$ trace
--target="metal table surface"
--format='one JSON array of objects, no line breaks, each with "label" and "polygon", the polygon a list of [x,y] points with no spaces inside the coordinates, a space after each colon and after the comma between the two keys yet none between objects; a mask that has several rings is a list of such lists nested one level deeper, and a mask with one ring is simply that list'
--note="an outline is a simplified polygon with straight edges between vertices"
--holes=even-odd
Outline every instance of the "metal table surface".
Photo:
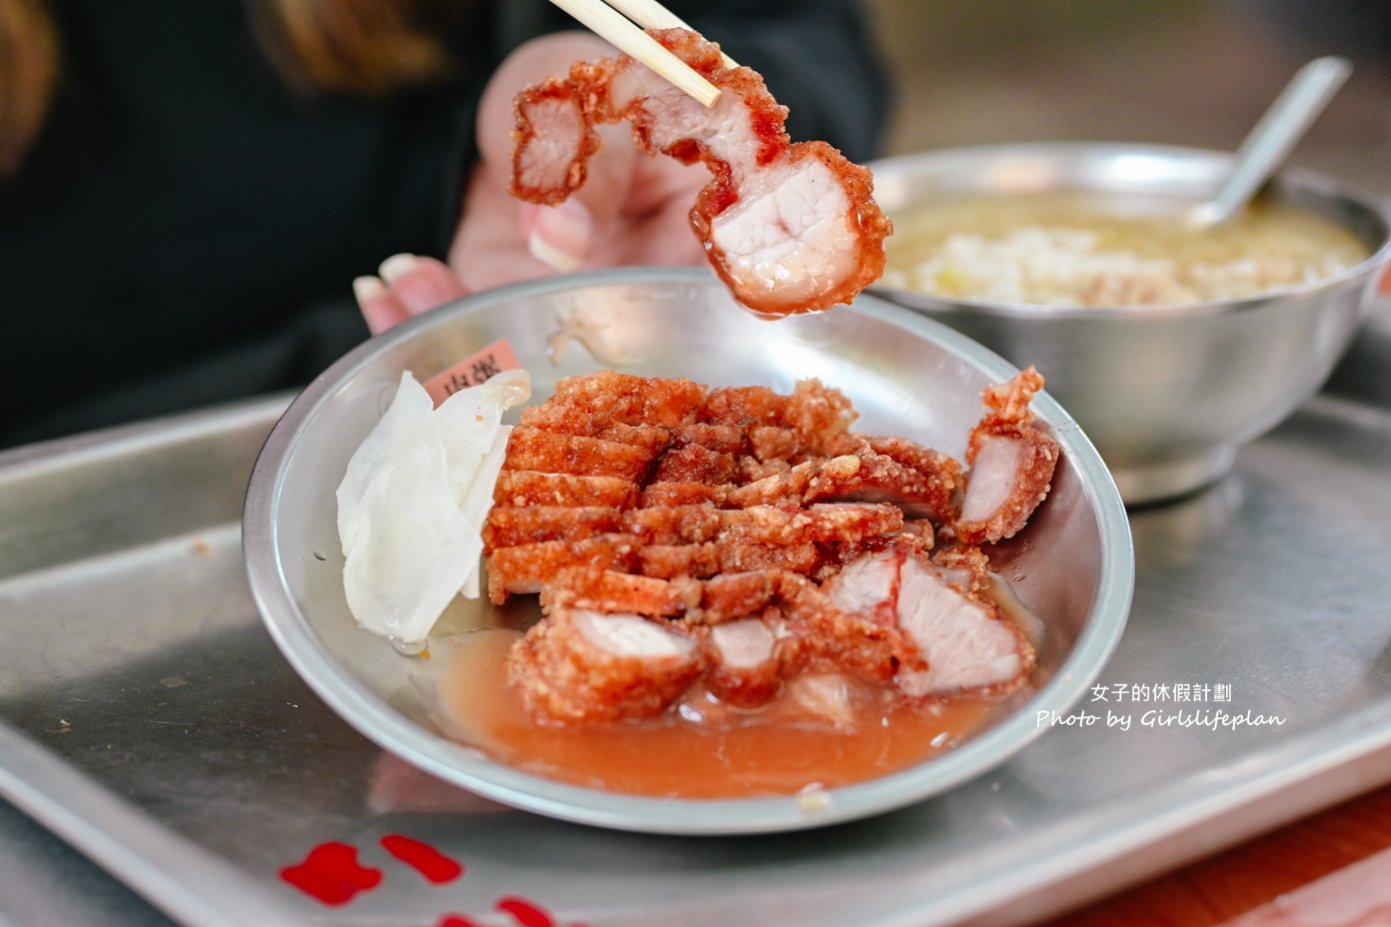
[{"label": "metal table surface", "polygon": [[[1370,326],[1327,391],[1241,453],[1235,473],[1211,490],[1174,504],[1131,513],[1139,570],[1133,614],[1121,645],[1090,698],[1016,758],[969,785],[895,814],[819,830],[739,839],[640,836],[582,827],[501,808],[429,779],[374,748],[321,705],[281,658],[261,626],[242,577],[237,518],[247,470],[283,403],[279,399],[0,455],[0,795],[0,896],[0,923],[249,924],[302,922],[383,925],[489,924],[708,925],[744,923],[814,925],[1016,924],[1037,920],[1391,780],[1391,608],[1382,589],[1391,555],[1391,338],[1382,319]],[[384,880],[341,907],[323,905],[279,876],[327,840],[353,846]],[[380,837],[406,834],[464,865],[463,876],[433,884],[385,853]],[[1218,712],[1249,722],[1231,728]]]}]

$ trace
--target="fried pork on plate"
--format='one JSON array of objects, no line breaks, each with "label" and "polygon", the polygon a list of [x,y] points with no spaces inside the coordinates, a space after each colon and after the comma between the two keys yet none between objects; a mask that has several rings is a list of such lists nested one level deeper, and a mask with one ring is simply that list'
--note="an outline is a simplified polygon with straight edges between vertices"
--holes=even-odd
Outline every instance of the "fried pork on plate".
[{"label": "fried pork on plate", "polygon": [[[687,381],[647,379],[608,372],[564,380],[547,404],[527,410],[512,437],[484,535],[491,597],[500,604],[510,595],[540,591],[544,616],[510,655],[509,678],[536,715],[568,723],[602,723],[661,714],[696,693],[742,710],[757,708],[783,695],[802,705],[808,692],[848,692],[867,685],[909,700],[1007,692],[1023,683],[1034,664],[1033,646],[992,600],[989,555],[977,545],[1018,531],[1046,492],[1058,446],[1032,424],[1026,405],[1042,381],[1031,371],[984,394],[988,411],[972,433],[969,472],[948,456],[905,439],[852,434],[853,408],[841,393],[809,380],[784,396],[763,387],[706,388]],[[1050,465],[995,467],[990,442],[1019,445]],[[596,440],[632,452],[605,454]],[[948,546],[936,550],[939,530]]]},{"label": "fried pork on plate", "polygon": [[970,466],[960,517],[954,527],[955,536],[968,545],[992,542],[1016,535],[1047,494],[1059,455],[1058,443],[1035,427],[1029,403],[1045,382],[1032,366],[1008,382],[991,387],[981,394],[990,411],[971,432],[966,458]]},{"label": "fried pork on plate", "polygon": [[520,689],[527,706],[534,712],[558,720],[609,721],[648,717],[662,713],[704,671],[703,652],[696,640],[668,626],[633,614],[607,613],[570,606],[561,602],[552,603],[545,621],[533,627],[515,647],[509,666],[509,681]]},{"label": "fried pork on plate", "polygon": [[940,695],[963,691],[1003,690],[1019,685],[1034,662],[1034,652],[1021,631],[1002,616],[998,607],[984,595],[951,581],[951,576],[904,545],[895,545],[852,562],[825,584],[832,602],[844,612],[874,614],[906,635],[915,650],[914,657],[901,663],[894,682],[909,696]]},{"label": "fried pork on plate", "polygon": [[712,265],[738,301],[757,312],[780,315],[825,309],[850,300],[884,273],[884,240],[893,228],[872,198],[872,175],[823,141],[791,142],[783,127],[788,112],[768,92],[760,75],[746,67],[725,67],[718,47],[683,29],[655,30],[652,36],[722,91],[714,106],[708,109],[629,56],[573,64],[567,77],[553,77],[520,93],[515,104],[517,123],[512,193],[525,200],[555,205],[585,182],[588,160],[601,147],[594,125],[628,120],[640,149],[649,154],[665,154],[687,163],[703,162],[711,172],[711,180],[700,192],[690,214],[692,227],[704,244]]}]

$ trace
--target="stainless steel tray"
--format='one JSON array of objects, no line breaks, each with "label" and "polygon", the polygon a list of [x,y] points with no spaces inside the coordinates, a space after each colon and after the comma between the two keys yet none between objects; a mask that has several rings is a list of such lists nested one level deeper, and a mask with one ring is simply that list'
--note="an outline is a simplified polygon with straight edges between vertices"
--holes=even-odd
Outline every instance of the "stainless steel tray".
[{"label": "stainless steel tray", "polygon": [[[675,838],[614,833],[506,810],[424,777],[377,750],[319,703],[273,648],[245,588],[236,532],[242,491],[255,452],[284,403],[257,404],[0,456],[0,793],[30,817],[0,803],[0,923],[55,923],[440,925],[451,911],[483,926],[523,923],[507,899],[524,898],[562,925],[895,925],[1027,923],[1391,780],[1391,622],[1383,588],[1391,535],[1391,410],[1385,397],[1358,391],[1391,363],[1384,326],[1374,326],[1353,356],[1360,369],[1337,377],[1346,394],[1316,397],[1279,429],[1242,451],[1235,474],[1210,491],[1174,505],[1132,513],[1139,573],[1132,619],[1119,649],[1093,693],[1068,715],[1097,714],[1093,727],[1059,725],[994,773],[904,811],[837,827],[758,838]],[[283,882],[279,873],[328,840],[350,845],[385,878],[377,888],[332,908]],[[436,885],[388,856],[379,842],[388,833],[416,838],[463,864],[463,876]],[[1283,719],[1239,729],[1143,725],[1146,717],[1223,712]],[[1133,719],[1128,730],[1105,725],[1107,712]],[[99,864],[97,868],[39,827],[40,823]]]}]

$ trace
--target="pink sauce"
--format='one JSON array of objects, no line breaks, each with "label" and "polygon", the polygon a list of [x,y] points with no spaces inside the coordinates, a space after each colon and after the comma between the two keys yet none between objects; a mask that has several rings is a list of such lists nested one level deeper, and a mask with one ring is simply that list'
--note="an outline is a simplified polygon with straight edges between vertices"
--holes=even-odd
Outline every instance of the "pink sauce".
[{"label": "pink sauce", "polygon": [[874,778],[913,766],[958,744],[988,720],[996,702],[988,697],[960,697],[920,706],[902,705],[887,691],[862,686],[852,693],[849,716],[839,724],[815,715],[785,695],[755,711],[734,710],[705,695],[688,696],[682,712],[672,711],[660,718],[609,725],[562,725],[537,722],[525,709],[518,693],[506,684],[505,659],[516,633],[494,629],[464,634],[455,650],[441,659],[440,705],[446,726],[464,740],[487,751],[498,761],[541,776],[616,792],[664,797],[717,798],[794,794],[805,789],[830,788]]}]

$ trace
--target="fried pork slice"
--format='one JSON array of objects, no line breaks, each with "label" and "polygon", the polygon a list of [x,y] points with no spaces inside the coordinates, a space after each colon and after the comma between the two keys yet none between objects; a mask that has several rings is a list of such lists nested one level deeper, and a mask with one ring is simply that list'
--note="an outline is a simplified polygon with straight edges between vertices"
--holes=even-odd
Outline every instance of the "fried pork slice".
[{"label": "fried pork slice", "polygon": [[494,492],[494,505],[520,507],[535,505],[552,506],[597,506],[617,508],[632,508],[639,500],[640,487],[636,482],[615,477],[578,475],[521,470],[504,470],[499,473]]},{"label": "fried pork slice", "polygon": [[708,505],[691,505],[668,508],[642,508],[624,512],[623,530],[640,536],[655,544],[698,543],[733,540],[792,547],[803,543],[840,544],[855,543],[865,538],[898,532],[904,525],[903,512],[894,506],[866,503],[834,503],[807,507],[759,505],[743,509],[718,509]]},{"label": "fried pork slice", "polygon": [[708,505],[697,504],[664,508],[644,508],[629,510],[623,514],[623,525],[626,532],[639,536],[649,543],[663,545],[712,542],[722,533],[724,522],[720,510]]},{"label": "fried pork slice", "polygon": [[803,494],[804,502],[855,501],[893,504],[909,517],[926,518],[939,522],[950,522],[955,516],[957,483],[950,477],[930,477],[887,456],[866,447],[854,452],[833,457],[816,465]]},{"label": "fried pork slice", "polygon": [[1021,631],[1002,616],[997,606],[985,598],[965,593],[948,582],[941,572],[919,558],[910,558],[904,562],[899,591],[898,614],[900,627],[913,639],[927,667],[904,670],[896,678],[896,684],[908,695],[916,697],[941,695],[965,691],[1005,692],[1023,683],[1034,662],[1035,653]]},{"label": "fried pork slice", "polygon": [[705,582],[699,611],[688,614],[687,624],[705,629],[710,655],[706,684],[715,697],[740,707],[756,707],[775,696],[786,679],[794,679],[809,671],[843,673],[886,680],[893,672],[893,632],[841,613],[817,587],[795,573],[779,568],[718,576]]},{"label": "fried pork slice", "polygon": [[991,566],[987,555],[978,548],[957,546],[934,552],[931,559],[949,583],[971,594],[984,595],[991,586]]},{"label": "fried pork slice", "polygon": [[585,181],[587,160],[601,148],[600,140],[583,108],[583,101],[566,78],[555,76],[527,88],[515,105],[516,131],[525,141],[514,153],[514,184],[526,183],[528,188],[523,198],[551,205],[561,202]]},{"label": "fried pork slice", "polygon": [[599,147],[593,124],[628,120],[640,148],[648,154],[664,153],[686,163],[703,162],[713,174],[691,211],[692,228],[704,243],[712,265],[738,300],[757,312],[779,315],[824,309],[850,300],[884,271],[884,239],[893,229],[872,198],[872,176],[825,142],[791,142],[783,127],[787,111],[772,98],[759,75],[748,68],[727,68],[717,47],[686,30],[652,31],[652,35],[722,91],[709,109],[627,56],[573,64],[567,78],[552,78],[519,94],[516,100],[517,147],[514,154],[512,194],[547,205],[560,202],[585,181],[587,159]]},{"label": "fried pork slice", "polygon": [[715,484],[696,482],[658,480],[643,486],[638,504],[644,508],[655,508],[705,504],[720,506],[725,504],[733,487],[727,484]]},{"label": "fried pork slice", "polygon": [[625,423],[616,423],[607,426],[597,432],[594,436],[604,440],[636,446],[648,451],[655,456],[661,455],[672,442],[671,430],[661,426],[649,425],[636,425]]},{"label": "fried pork slice", "polygon": [[621,511],[617,508],[601,506],[569,506],[537,505],[518,507],[493,505],[481,533],[486,551],[515,546],[557,540],[577,541],[599,534],[613,533],[619,530],[623,520]]},{"label": "fried pork slice", "polygon": [[903,465],[919,471],[926,477],[955,483],[959,486],[961,474],[960,464],[949,455],[901,437],[860,434],[845,434],[833,440],[830,446],[831,454],[853,453],[866,449],[887,456]]},{"label": "fried pork slice", "polygon": [[638,552],[639,570],[643,575],[661,578],[673,578],[683,576],[702,578],[713,576],[720,572],[721,566],[718,545],[712,543],[696,544],[650,544],[644,543]]},{"label": "fried pork slice", "polygon": [[774,458],[764,461],[750,455],[739,458],[739,480],[743,483],[749,483],[761,481],[771,476],[779,476],[789,474],[794,466],[787,461],[780,458]]},{"label": "fried pork slice", "polygon": [[929,561],[904,547],[890,547],[850,564],[826,584],[826,594],[841,611],[893,624],[911,643],[913,655],[901,659],[893,682],[908,696],[918,698],[961,692],[1002,692],[1021,684],[1034,664],[1034,653],[1021,631],[1003,617],[994,603],[950,582],[947,575]]},{"label": "fried pork slice", "polygon": [[727,494],[727,502],[735,507],[746,508],[758,505],[769,505],[792,502],[801,504],[812,477],[820,470],[821,461],[806,461],[789,468],[773,473],[736,487],[731,487]]},{"label": "fried pork slice", "polygon": [[932,521],[926,518],[905,519],[903,534],[915,538],[920,544],[923,550],[930,550],[935,546],[936,530]]},{"label": "fried pork slice", "polygon": [[824,558],[816,544],[811,542],[784,546],[753,541],[727,540],[715,545],[720,573],[732,573],[776,569],[802,574],[811,573]]},{"label": "fried pork slice", "polygon": [[856,542],[822,548],[823,556],[821,564],[807,574],[809,578],[819,583],[823,583],[835,576],[846,567],[870,554],[876,554],[892,548],[906,551],[913,555],[927,555],[931,553],[935,540],[931,524],[923,520],[905,522],[903,530],[895,534],[867,537]]},{"label": "fried pork slice", "polygon": [[714,625],[761,613],[779,597],[786,582],[787,571],[776,569],[759,570],[717,575],[702,584],[699,611],[692,617],[705,624]]},{"label": "fried pork slice", "polygon": [[827,561],[824,549],[811,542],[786,547],[751,541],[732,539],[723,541],[691,544],[643,544],[637,555],[640,572],[649,576],[669,578],[685,575],[701,578],[711,577],[718,574],[780,569],[802,574],[810,573]]},{"label": "fried pork slice", "polygon": [[655,716],[666,710],[704,671],[705,652],[698,642],[665,622],[652,621],[635,614],[607,614],[553,601],[546,615],[510,650],[507,667],[509,684],[518,689],[532,714],[570,722],[606,722]]},{"label": "fried pork slice", "polygon": [[706,387],[688,379],[646,377],[606,370],[564,378],[558,382],[552,398],[542,405],[527,408],[522,415],[521,424],[572,434],[592,436],[615,424],[670,428],[695,421],[695,414],[704,398]]},{"label": "fried pork slice", "polygon": [[763,505],[801,505],[808,483],[821,466],[821,461],[805,461],[799,464],[762,477],[750,483],[717,485],[704,483],[663,481],[654,482],[643,488],[639,504],[643,507],[675,506],[708,503],[718,507],[747,508]]},{"label": "fried pork slice", "polygon": [[855,455],[876,460],[882,456],[921,475],[923,489],[917,489],[918,497],[906,500],[913,513],[945,523],[954,518],[958,510],[965,480],[960,463],[949,455],[900,437],[847,434],[831,440],[828,450],[833,455]]},{"label": "fried pork slice", "polygon": [[[791,393],[784,395],[762,386],[720,387],[709,391],[698,413],[701,422],[737,427],[752,433],[759,428],[787,429],[796,433],[799,448],[809,453],[822,453],[834,439],[847,433],[857,415],[849,399],[841,392],[814,379],[799,380]],[[764,438],[767,443],[789,441],[786,437],[769,431]]]},{"label": "fried pork slice", "polygon": [[631,572],[638,564],[642,539],[630,534],[604,534],[577,541],[551,541],[500,548],[488,552],[487,559],[489,598],[495,604],[504,604],[509,594],[530,594],[540,592],[543,583],[563,569],[590,566]]},{"label": "fried pork slice", "polygon": [[966,456],[969,470],[959,519],[952,528],[957,538],[965,544],[976,545],[1008,538],[1020,531],[1048,493],[1060,453],[1057,442],[1034,425],[1029,403],[1044,384],[1042,376],[1031,366],[1012,379],[984,390],[983,399],[989,411],[971,433]]},{"label": "fried pork slice", "polygon": [[829,442],[846,433],[858,415],[849,399],[840,390],[826,386],[816,378],[799,380],[788,398],[781,425],[808,437],[807,446],[823,454]]},{"label": "fried pork slice", "polygon": [[589,437],[571,435],[523,425],[514,428],[509,438],[504,465],[505,470],[526,470],[592,476],[608,476],[642,483],[653,464],[656,456],[652,450],[638,446]]},{"label": "fried pork slice", "polygon": [[794,429],[776,426],[762,425],[755,425],[748,430],[751,454],[761,462],[776,460],[799,462],[815,452],[800,432]]},{"label": "fried pork slice", "polygon": [[848,731],[854,729],[855,715],[851,681],[845,674],[834,672],[799,675],[787,681],[784,690],[790,702],[796,705],[807,717],[823,722],[828,722],[835,727]]},{"label": "fried pork slice", "polygon": [[831,592],[798,575],[783,584],[782,594],[789,630],[796,644],[795,664],[791,672],[800,675],[843,675],[878,682],[889,682],[903,662],[914,658],[915,648],[896,625],[873,610],[858,612],[841,607]]},{"label": "fried pork slice", "polygon": [[696,444],[716,452],[738,456],[747,452],[749,443],[745,430],[737,427],[706,422],[694,422],[677,425],[670,429],[674,445]]},{"label": "fried pork slice", "polygon": [[544,610],[557,602],[595,611],[631,613],[649,617],[667,617],[678,616],[698,607],[702,601],[703,583],[688,576],[679,576],[669,580],[649,577],[595,566],[580,566],[560,570],[542,588],[541,603]]},{"label": "fried pork slice", "polygon": [[780,691],[790,652],[790,641],[775,608],[766,616],[743,618],[713,626],[705,632],[708,668],[704,679],[709,692],[723,702],[742,708],[755,708],[772,700]]},{"label": "fried pork slice", "polygon": [[731,454],[715,451],[698,444],[689,444],[670,450],[662,456],[653,475],[654,481],[722,484],[731,482],[738,472],[737,459]]},{"label": "fried pork slice", "polygon": [[697,413],[701,422],[739,428],[745,430],[754,425],[776,426],[782,423],[787,405],[787,397],[766,386],[734,386],[711,388]]}]

